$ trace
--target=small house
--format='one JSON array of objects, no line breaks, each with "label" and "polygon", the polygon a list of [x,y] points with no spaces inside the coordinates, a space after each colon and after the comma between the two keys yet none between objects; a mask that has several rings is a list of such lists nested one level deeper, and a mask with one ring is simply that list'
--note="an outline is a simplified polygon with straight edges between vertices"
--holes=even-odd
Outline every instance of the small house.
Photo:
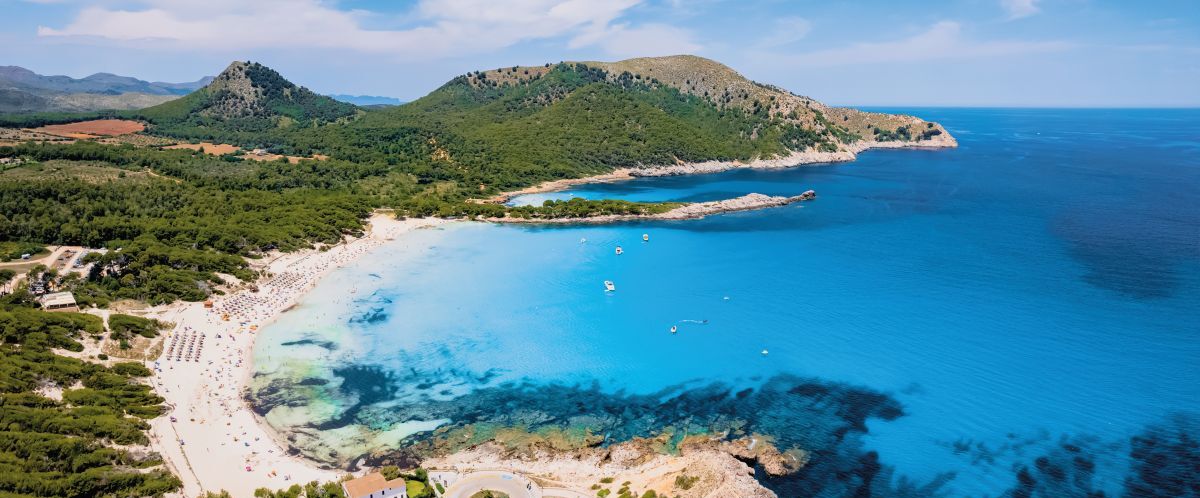
[{"label": "small house", "polygon": [[374,472],[342,483],[343,490],[348,498],[407,498],[407,490],[405,480],[401,478],[387,480],[380,472]]},{"label": "small house", "polygon": [[59,292],[55,293],[47,294],[40,299],[43,309],[50,311],[63,311],[78,312],[79,308],[71,292]]}]

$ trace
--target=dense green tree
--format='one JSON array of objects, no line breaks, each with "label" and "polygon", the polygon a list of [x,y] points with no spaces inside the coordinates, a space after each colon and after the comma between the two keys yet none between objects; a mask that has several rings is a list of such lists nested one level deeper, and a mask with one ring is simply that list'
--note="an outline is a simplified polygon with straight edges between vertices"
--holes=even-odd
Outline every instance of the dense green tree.
[{"label": "dense green tree", "polygon": [[[7,297],[0,305],[0,476],[0,495],[61,497],[134,496],[159,496],[178,489],[181,482],[164,469],[158,456],[141,457],[112,445],[145,445],[150,442],[144,432],[150,427],[144,420],[162,414],[162,399],[134,378],[150,376],[151,372],[139,363],[123,363],[110,367],[53,354],[51,347],[77,351],[82,349],[76,338],[101,331],[103,326],[97,316],[69,313],[49,313],[13,303],[20,300]],[[45,397],[35,391],[45,383],[64,388],[62,402]],[[78,382],[82,387],[69,389]]]}]

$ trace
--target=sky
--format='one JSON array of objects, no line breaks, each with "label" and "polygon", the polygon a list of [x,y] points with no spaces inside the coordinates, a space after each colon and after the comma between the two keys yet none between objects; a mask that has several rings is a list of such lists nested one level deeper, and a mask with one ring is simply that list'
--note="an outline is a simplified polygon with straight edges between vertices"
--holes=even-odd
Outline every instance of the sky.
[{"label": "sky", "polygon": [[218,73],[233,60],[251,60],[271,66],[292,81],[322,93],[373,95],[415,100],[457,75],[473,70],[561,61],[614,60],[643,56],[695,54],[723,62],[748,77],[838,106],[1200,107],[1200,0],[925,0],[921,1],[751,0],[0,0],[0,65],[19,65],[40,73],[79,77],[105,71],[155,81],[188,82]]}]

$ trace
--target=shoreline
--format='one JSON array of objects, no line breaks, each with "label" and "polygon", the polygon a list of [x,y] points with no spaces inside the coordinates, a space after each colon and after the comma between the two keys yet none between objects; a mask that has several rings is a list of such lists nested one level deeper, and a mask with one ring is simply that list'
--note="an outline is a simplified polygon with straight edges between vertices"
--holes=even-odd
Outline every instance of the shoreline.
[{"label": "shoreline", "polygon": [[[151,381],[156,393],[163,397],[170,411],[150,422],[151,447],[163,456],[164,462],[183,482],[183,489],[172,496],[196,496],[209,491],[227,490],[234,496],[251,496],[256,488],[281,489],[300,482],[335,480],[349,473],[297,454],[283,435],[275,431],[248,403],[244,396],[252,378],[256,333],[293,308],[324,276],[396,237],[416,229],[434,227],[453,221],[435,218],[399,220],[378,212],[370,217],[366,235],[347,239],[335,246],[276,255],[268,260],[251,261],[251,266],[270,275],[253,282],[240,282],[237,290],[213,299],[213,308],[205,308],[203,303],[177,303],[147,310],[145,316],[173,323],[173,329],[163,335],[164,353],[158,360],[145,361],[156,373]],[[644,168],[623,168],[592,177],[558,180],[503,194],[482,202],[505,202],[518,195],[556,191],[587,183],[626,181],[639,177],[713,173],[735,169],[774,169],[854,160],[859,151],[875,148],[936,148],[957,146],[950,137],[950,145],[917,145],[901,142],[860,144],[848,151],[794,153],[784,157],[743,162],[708,162]],[[774,197],[756,194],[718,201],[690,204],[657,215],[615,215],[583,219],[485,220],[504,223],[604,223],[643,219],[694,219],[719,213],[780,206],[815,198],[812,191],[793,197]],[[167,358],[172,341],[201,346],[181,361]],[[460,452],[435,459],[443,462],[458,457]],[[249,283],[263,288],[257,292],[247,289]],[[206,424],[209,419],[226,425]],[[204,342],[212,345],[206,352]]]},{"label": "shoreline", "polygon": [[594,183],[610,183],[646,177],[675,176],[718,173],[739,169],[759,169],[766,170],[840,163],[855,161],[859,153],[874,149],[940,149],[958,147],[957,140],[946,133],[932,139],[919,142],[885,141],[860,141],[834,152],[808,151],[796,151],[781,157],[752,159],[748,161],[722,161],[718,160],[670,165],[652,165],[617,168],[611,172],[581,178],[555,180],[513,191],[500,193],[490,198],[475,201],[483,203],[503,204],[524,195],[562,191],[578,185]]},{"label": "shoreline", "polygon": [[[164,353],[157,359],[144,362],[156,373],[150,383],[169,410],[163,415],[150,421],[151,447],[162,456],[166,465],[183,481],[183,488],[172,496],[196,496],[206,492],[229,491],[234,497],[251,496],[256,488],[280,489],[299,483],[336,480],[347,473],[295,454],[286,440],[249,406],[243,395],[254,373],[253,364],[256,334],[296,305],[322,278],[394,238],[415,230],[447,224],[451,221],[433,218],[398,220],[379,212],[370,217],[366,235],[324,249],[310,249],[250,262],[253,268],[270,274],[254,282],[242,282],[242,288],[223,296],[213,296],[211,309],[203,303],[176,303],[147,310],[144,316],[175,324],[163,337]],[[246,289],[248,283],[262,287],[258,292]],[[171,344],[177,344],[176,353],[171,355]]]}]

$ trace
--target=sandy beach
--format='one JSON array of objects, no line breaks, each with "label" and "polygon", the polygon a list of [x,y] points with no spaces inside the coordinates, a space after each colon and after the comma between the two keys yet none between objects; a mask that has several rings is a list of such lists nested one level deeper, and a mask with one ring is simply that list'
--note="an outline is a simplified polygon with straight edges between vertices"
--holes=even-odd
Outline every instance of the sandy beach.
[{"label": "sandy beach", "polygon": [[152,445],[185,484],[179,496],[195,497],[205,492],[227,490],[235,497],[249,497],[259,487],[278,489],[314,480],[337,480],[344,472],[318,468],[316,463],[286,453],[286,449],[243,400],[243,390],[251,375],[255,333],[291,307],[327,273],[352,261],[389,240],[414,230],[449,223],[439,219],[397,220],[386,214],[373,215],[366,235],[322,251],[311,250],[275,255],[253,265],[268,274],[258,282],[258,292],[247,289],[214,297],[211,309],[200,303],[178,303],[149,310],[146,315],[174,325],[164,336],[164,354],[146,364],[157,373],[151,380],[156,391],[165,398],[170,413],[151,421]]}]

